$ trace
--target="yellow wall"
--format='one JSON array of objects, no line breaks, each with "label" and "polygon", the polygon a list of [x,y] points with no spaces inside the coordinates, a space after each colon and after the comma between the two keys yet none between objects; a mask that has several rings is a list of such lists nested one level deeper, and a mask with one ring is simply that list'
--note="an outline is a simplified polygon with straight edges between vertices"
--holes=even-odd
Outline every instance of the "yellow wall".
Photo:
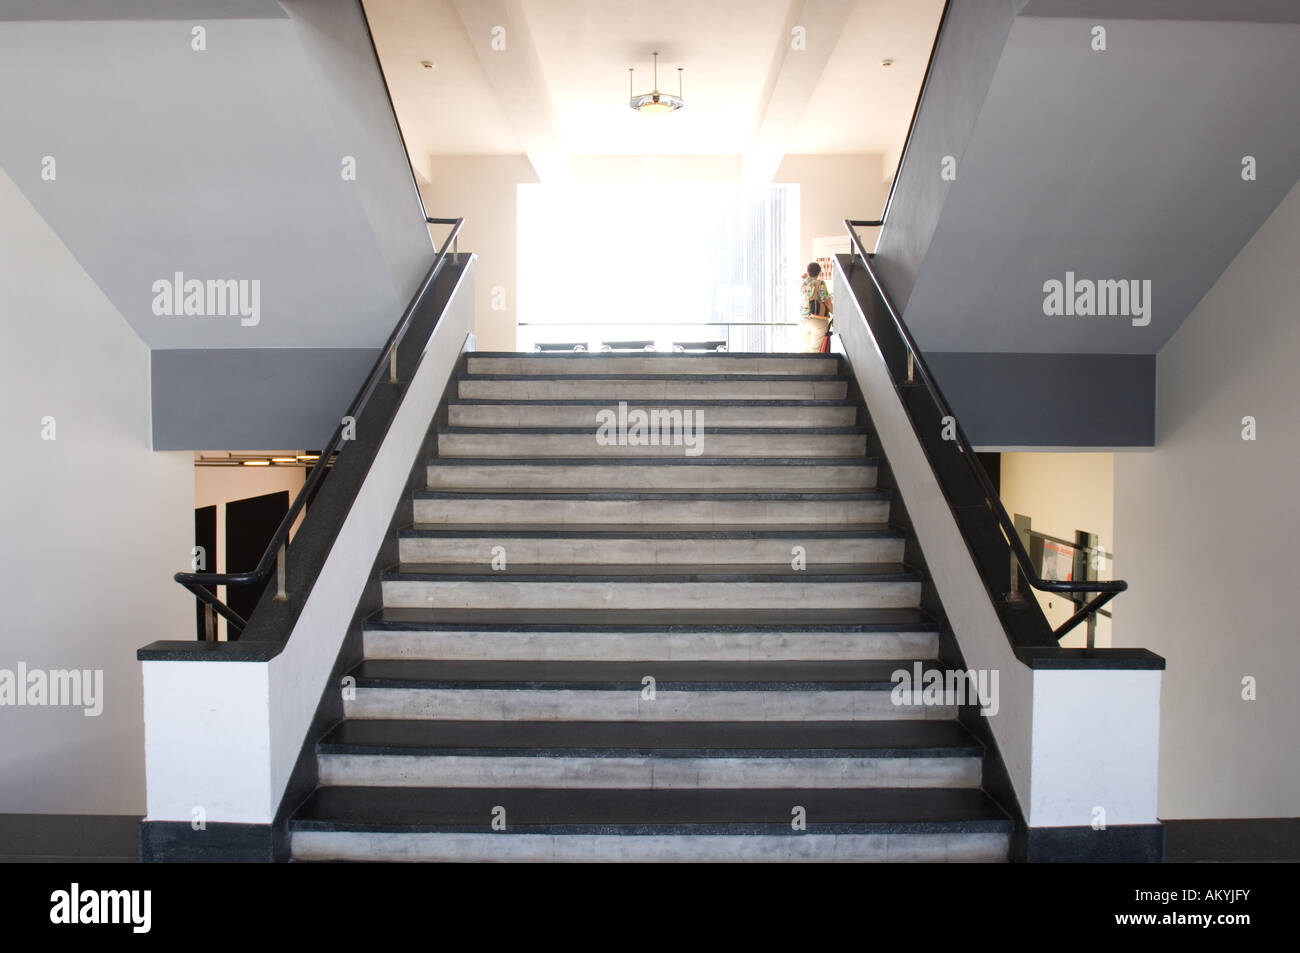
[{"label": "yellow wall", "polygon": [[[428,163],[431,180],[420,187],[428,214],[434,217],[465,217],[458,248],[477,254],[475,327],[476,349],[484,351],[512,351],[516,349],[516,321],[517,185],[538,181],[527,156],[431,156]],[[445,227],[434,226],[433,233],[439,244],[445,238]]]},{"label": "yellow wall", "polygon": [[304,467],[225,467],[195,466],[195,507],[199,508],[286,490],[292,499],[303,485],[307,471]]},{"label": "yellow wall", "polygon": [[[1001,454],[1001,497],[1007,512],[1014,517],[1018,513],[1031,518],[1034,530],[1072,542],[1076,529],[1098,534],[1100,546],[1108,553],[1114,553],[1114,453],[1064,453],[1027,452]],[[1037,593],[1052,626],[1058,625],[1070,617],[1077,607],[1067,599]],[[1111,645],[1111,621],[1099,616],[1097,630],[1097,646]],[[1062,644],[1068,646],[1083,645],[1087,636],[1081,625]],[[1105,560],[1099,570],[1100,578],[1112,578],[1113,565]],[[1122,612],[1121,595],[1107,607],[1107,611]]]},{"label": "yellow wall", "polygon": [[[880,216],[891,182],[882,180],[882,157],[878,155],[840,155],[834,156],[786,155],[773,180],[777,184],[797,183],[800,190],[800,258],[803,265],[813,260],[813,238],[848,238],[843,223],[846,218],[875,219]],[[876,229],[859,229],[863,240],[869,249],[874,247]]]}]

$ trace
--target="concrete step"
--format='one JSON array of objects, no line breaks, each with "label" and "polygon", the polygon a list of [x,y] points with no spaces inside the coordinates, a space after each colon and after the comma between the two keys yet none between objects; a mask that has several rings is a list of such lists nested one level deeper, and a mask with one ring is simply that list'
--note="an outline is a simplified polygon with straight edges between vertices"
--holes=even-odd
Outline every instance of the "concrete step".
[{"label": "concrete step", "polygon": [[546,379],[515,376],[484,376],[463,378],[458,382],[457,393],[460,398],[474,399],[529,400],[573,399],[611,401],[616,405],[619,400],[710,399],[721,400],[825,399],[842,400],[848,395],[846,380],[818,375],[804,376],[732,376],[720,375],[698,378],[682,378],[659,375],[611,375],[605,374]]},{"label": "concrete step", "polygon": [[917,610],[834,610],[805,608],[782,611],[687,610],[643,610],[634,614],[590,609],[565,611],[388,609],[375,614],[364,623],[364,654],[367,659],[399,659],[581,661],[751,661],[893,659],[932,658],[938,654],[938,624]]},{"label": "concrete step", "polygon": [[479,722],[356,720],[337,725],[317,746],[319,782],[325,785],[398,787],[601,788],[654,789],[693,788],[951,788],[980,786],[983,748],[954,721],[798,722]]},{"label": "concrete step", "polygon": [[[699,861],[1006,862],[1009,851],[1012,822],[983,791],[965,789],[787,790],[605,790],[382,788],[320,787],[289,822],[291,855],[297,861]],[[806,816],[806,830],[793,830],[792,817]]]},{"label": "concrete step", "polygon": [[595,607],[636,611],[660,608],[792,608],[807,605],[829,608],[914,608],[920,603],[921,575],[898,563],[817,565],[801,571],[784,566],[758,565],[605,566],[599,565],[562,566],[511,564],[501,572],[484,563],[454,565],[404,564],[381,574],[384,608],[582,609]]},{"label": "concrete step", "polygon": [[830,721],[951,720],[957,716],[957,698],[934,697],[933,703],[895,692],[900,671],[913,674],[918,663],[924,671],[943,668],[936,661],[882,660],[787,662],[562,662],[366,660],[350,672],[355,697],[344,697],[344,711],[348,719],[487,721],[663,721],[686,722],[715,721]]},{"label": "concrete step", "polygon": [[501,489],[478,491],[438,490],[417,491],[414,496],[414,521],[421,524],[624,524],[683,524],[693,528],[740,524],[752,526],[791,524],[826,526],[888,522],[890,511],[889,494],[875,490],[753,491],[615,491],[571,489],[564,492]]},{"label": "concrete step", "polygon": [[[579,428],[438,428],[437,446],[439,456],[482,457],[585,457],[589,458],[666,457],[800,457],[863,456],[866,449],[866,434],[857,428],[734,428],[710,427],[639,434],[615,433],[603,439],[595,426]],[[649,440],[663,441],[656,445]]]},{"label": "concrete step", "polygon": [[438,457],[429,462],[427,484],[429,489],[497,489],[518,487],[557,490],[579,487],[595,490],[640,490],[730,489],[738,487],[755,487],[797,489],[868,489],[876,486],[878,460],[873,457],[806,457],[728,458],[674,456],[654,460],[575,458],[538,459]]},{"label": "concrete step", "polygon": [[839,357],[798,354],[735,353],[699,355],[650,353],[636,354],[568,353],[526,355],[506,352],[480,352],[469,355],[467,368],[470,375],[514,375],[544,377],[557,377],[576,374],[648,374],[696,376],[705,375],[755,375],[836,376],[841,368]]},{"label": "concrete step", "polygon": [[799,557],[807,568],[826,564],[902,562],[905,540],[903,533],[884,524],[847,525],[836,529],[783,525],[759,527],[720,524],[704,529],[638,524],[526,524],[519,526],[504,524],[465,525],[421,524],[401,530],[399,537],[399,557],[402,563],[449,564],[491,563],[494,559],[527,564],[559,566],[578,564],[625,565],[768,564],[788,567]]},{"label": "concrete step", "polygon": [[448,422],[451,427],[474,428],[595,428],[600,424],[604,411],[624,416],[631,422],[639,411],[650,421],[671,421],[679,428],[687,418],[696,426],[742,428],[754,426],[772,428],[819,428],[852,427],[856,425],[858,410],[855,404],[845,401],[736,401],[666,400],[649,403],[638,401],[624,402],[626,410],[611,401],[525,401],[457,400],[448,403]]}]

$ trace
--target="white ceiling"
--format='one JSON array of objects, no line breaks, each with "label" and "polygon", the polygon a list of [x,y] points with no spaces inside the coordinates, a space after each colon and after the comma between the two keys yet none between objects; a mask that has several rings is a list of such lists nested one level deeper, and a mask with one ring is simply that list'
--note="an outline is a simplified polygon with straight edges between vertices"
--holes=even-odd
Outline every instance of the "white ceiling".
[{"label": "white ceiling", "polygon": [[[885,155],[886,174],[892,175],[908,129],[943,7],[943,0],[861,0],[856,5],[840,41],[831,56],[789,152],[846,154],[869,153]],[[889,68],[880,65],[887,57],[895,60]]]},{"label": "white ceiling", "polygon": [[[364,6],[389,88],[401,121],[404,137],[419,169],[425,155],[468,155],[521,154],[520,144],[488,81],[451,0],[365,0]],[[421,61],[433,62],[433,69],[422,68]]]},{"label": "white ceiling", "polygon": [[[788,0],[658,0],[654,3],[596,2],[589,0],[530,0],[525,6],[555,111],[558,136],[571,154],[737,154],[747,147],[772,58],[783,27]],[[628,109],[628,66],[636,67],[634,88],[638,94],[652,89],[652,51],[660,50],[659,89],[677,92],[676,67],[682,66],[686,107],[671,116],[643,116]]]},{"label": "white ceiling", "polygon": [[[884,154],[890,175],[906,133],[944,0],[606,0],[365,0],[365,8],[416,168],[433,155],[530,154],[544,149],[564,155],[744,155],[754,149],[761,128],[764,142],[790,154]],[[678,66],[684,67],[684,109],[670,116],[642,116],[628,109],[628,66],[636,66],[635,92],[649,91],[653,50],[660,50],[659,88],[675,93]],[[507,52],[492,51],[488,24],[507,25]],[[791,23],[806,28],[807,51],[788,53]],[[421,68],[421,59],[435,62],[434,69]]]}]

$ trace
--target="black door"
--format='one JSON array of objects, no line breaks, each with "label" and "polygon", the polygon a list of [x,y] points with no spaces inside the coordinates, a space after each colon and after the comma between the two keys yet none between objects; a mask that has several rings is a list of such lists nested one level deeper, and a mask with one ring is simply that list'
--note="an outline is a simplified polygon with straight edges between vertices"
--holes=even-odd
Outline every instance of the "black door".
[{"label": "black door", "polygon": [[[227,572],[246,572],[255,568],[276,530],[288,511],[290,501],[288,490],[226,503],[226,551],[225,566]],[[227,605],[245,619],[249,619],[267,585],[274,585],[274,571],[263,584],[227,586]],[[237,636],[230,634],[229,639],[234,640]]]}]

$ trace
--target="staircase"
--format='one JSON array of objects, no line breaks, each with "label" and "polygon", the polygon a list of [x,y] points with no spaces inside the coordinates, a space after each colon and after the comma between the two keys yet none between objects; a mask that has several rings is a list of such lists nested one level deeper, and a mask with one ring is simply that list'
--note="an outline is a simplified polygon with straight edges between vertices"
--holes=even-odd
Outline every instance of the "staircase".
[{"label": "staircase", "polygon": [[[939,625],[919,609],[923,575],[903,562],[905,534],[890,525],[891,495],[876,488],[877,467],[840,358],[821,355],[678,355],[473,354],[455,385],[410,525],[399,534],[400,562],[381,574],[383,610],[368,621],[343,719],[317,745],[319,786],[289,821],[295,860],[705,860],[1005,861],[1012,823],[981,788],[984,752],[951,705],[895,705],[891,672],[939,667]],[[596,440],[599,421],[617,415],[622,401],[629,421],[639,409],[703,411],[699,443]]]}]

